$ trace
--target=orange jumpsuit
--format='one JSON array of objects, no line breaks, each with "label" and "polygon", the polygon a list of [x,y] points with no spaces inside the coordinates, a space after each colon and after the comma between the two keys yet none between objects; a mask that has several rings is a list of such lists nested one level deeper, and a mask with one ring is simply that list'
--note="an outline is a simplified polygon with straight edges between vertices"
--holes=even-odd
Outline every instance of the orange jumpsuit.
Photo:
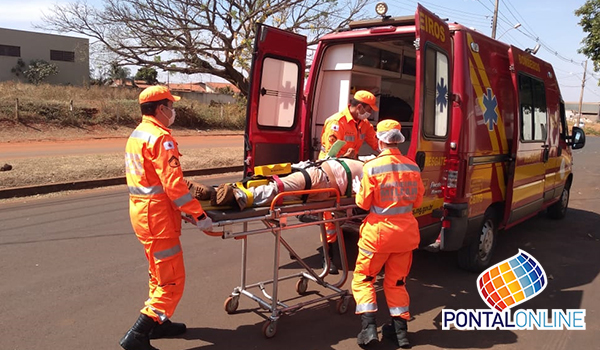
[{"label": "orange jumpsuit", "polygon": [[143,116],[142,121],[127,140],[125,159],[127,184],[130,192],[130,217],[133,228],[139,240],[144,246],[149,265],[149,298],[141,312],[161,323],[171,317],[182,295],[185,281],[185,272],[182,251],[179,237],[181,233],[181,211],[191,215],[196,218],[205,214],[199,202],[192,198],[184,180],[177,145],[169,130],[151,116]]},{"label": "orange jumpsuit", "polygon": [[352,283],[353,294],[356,302],[356,313],[377,312],[376,294],[373,284],[381,268],[385,265],[384,291],[391,316],[409,319],[409,296],[405,287],[406,277],[410,270],[412,259],[412,251],[418,247],[420,235],[417,221],[411,211],[421,205],[424,191],[419,168],[414,162],[402,155],[398,149],[386,149],[377,157],[365,163],[359,192],[356,197],[356,202],[359,207],[370,211],[360,227],[359,250]]},{"label": "orange jumpsuit", "polygon": [[326,119],[321,136],[321,147],[319,159],[324,159],[332,146],[338,140],[342,140],[347,142],[340,150],[336,156],[340,156],[346,153],[349,148],[353,148],[357,153],[365,140],[373,150],[378,150],[378,142],[374,128],[368,120],[355,121],[350,113],[348,106],[347,108],[333,115]]},{"label": "orange jumpsuit", "polygon": [[[339,139],[347,142],[340,150],[336,156],[344,155],[349,148],[353,148],[357,153],[365,140],[373,150],[378,150],[378,142],[374,128],[368,120],[355,121],[353,118],[347,106],[344,110],[333,115],[326,119],[321,137],[321,150],[319,155],[319,159],[324,159],[334,143]],[[334,222],[325,223],[325,227],[327,234],[327,243],[334,243],[337,239],[337,234]],[[324,218],[329,219],[333,218],[332,212],[324,212]]]}]

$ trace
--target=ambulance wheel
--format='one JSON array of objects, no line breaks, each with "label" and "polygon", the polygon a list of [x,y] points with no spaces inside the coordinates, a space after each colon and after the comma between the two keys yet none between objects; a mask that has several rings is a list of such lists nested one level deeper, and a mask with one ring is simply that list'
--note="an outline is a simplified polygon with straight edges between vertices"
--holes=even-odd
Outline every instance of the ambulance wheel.
[{"label": "ambulance wheel", "polygon": [[263,325],[262,329],[263,335],[267,338],[271,338],[275,336],[277,323],[276,321],[268,320]]},{"label": "ambulance wheel", "polygon": [[347,296],[345,296],[341,298],[336,302],[336,311],[340,314],[345,314],[348,310],[348,308],[351,297]]},{"label": "ambulance wheel", "polygon": [[301,278],[297,281],[296,286],[296,291],[299,295],[303,295],[306,293],[308,285],[308,279],[304,278]]},{"label": "ambulance wheel", "polygon": [[239,305],[239,296],[230,296],[225,300],[224,307],[225,311],[229,314],[231,314],[235,313]]},{"label": "ambulance wheel", "polygon": [[498,230],[498,222],[495,211],[491,208],[486,211],[480,231],[478,238],[458,251],[458,263],[461,268],[469,271],[480,272],[489,266],[496,245]]},{"label": "ambulance wheel", "polygon": [[563,219],[565,216],[567,211],[570,194],[570,189],[566,186],[565,186],[560,197],[559,201],[548,207],[548,214],[551,219]]}]

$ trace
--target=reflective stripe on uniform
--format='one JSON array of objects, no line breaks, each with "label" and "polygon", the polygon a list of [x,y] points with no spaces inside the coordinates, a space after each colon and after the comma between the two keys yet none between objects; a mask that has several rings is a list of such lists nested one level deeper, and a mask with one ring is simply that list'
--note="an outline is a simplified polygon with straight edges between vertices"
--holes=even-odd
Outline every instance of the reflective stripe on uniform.
[{"label": "reflective stripe on uniform", "polygon": [[158,310],[150,306],[149,308],[158,316],[161,321],[161,322],[165,323],[164,322],[169,319],[168,318],[165,314]]},{"label": "reflective stripe on uniform", "polygon": [[418,166],[410,164],[386,164],[384,165],[378,166],[368,169],[369,176],[391,172],[409,171],[413,171],[420,172],[420,170]]},{"label": "reflective stripe on uniform", "polygon": [[412,212],[413,206],[411,203],[410,205],[404,206],[394,207],[384,208],[376,206],[371,206],[370,211],[377,214],[384,215],[388,215],[403,214],[407,213]]},{"label": "reflective stripe on uniform", "polygon": [[361,140],[364,140],[366,137],[367,136],[363,133],[362,133],[359,135]]},{"label": "reflective stripe on uniform", "polygon": [[141,187],[128,186],[128,187],[130,194],[135,195],[146,195],[159,194],[164,193],[164,188],[160,185],[156,186],[146,187]]},{"label": "reflective stripe on uniform", "polygon": [[156,252],[153,254],[155,259],[162,260],[170,257],[175,255],[180,252],[181,252],[181,248],[180,244],[177,245],[168,249]]},{"label": "reflective stripe on uniform", "polygon": [[359,247],[359,250],[364,253],[364,254],[368,256],[372,256],[373,254],[373,252],[367,250]]},{"label": "reflective stripe on uniform", "polygon": [[390,307],[389,310],[390,314],[392,317],[399,316],[404,313],[409,311],[409,307],[407,306],[403,307]]},{"label": "reflective stripe on uniform", "polygon": [[346,135],[344,138],[345,141],[350,142],[354,142],[355,140],[355,136],[353,135]]},{"label": "reflective stripe on uniform", "polygon": [[147,132],[139,130],[134,130],[130,136],[130,138],[134,138],[143,140],[147,142],[148,142],[148,144],[152,145],[156,142],[157,138],[157,137]]},{"label": "reflective stripe on uniform", "polygon": [[130,153],[126,153],[125,156],[125,166],[126,172],[134,175],[138,175],[138,176],[143,174],[143,166],[141,160],[141,158],[139,154]]},{"label": "reflective stripe on uniform", "polygon": [[193,198],[191,194],[189,193],[187,193],[179,198],[178,198],[173,201],[174,203],[177,207],[181,207],[189,202],[193,200]]},{"label": "reflective stripe on uniform", "polygon": [[336,235],[337,231],[334,229],[332,230],[326,230],[326,232],[327,236],[331,236]]},{"label": "reflective stripe on uniform", "polygon": [[356,309],[356,313],[375,312],[378,310],[377,304],[375,303],[368,303],[364,304],[357,304]]}]

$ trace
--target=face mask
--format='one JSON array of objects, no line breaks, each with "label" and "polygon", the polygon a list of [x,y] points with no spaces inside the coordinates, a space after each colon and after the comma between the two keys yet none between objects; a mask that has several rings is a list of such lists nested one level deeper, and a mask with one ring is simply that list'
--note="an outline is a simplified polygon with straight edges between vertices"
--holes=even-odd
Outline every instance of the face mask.
[{"label": "face mask", "polygon": [[171,108],[170,110],[171,112],[171,116],[168,117],[168,123],[167,127],[171,126],[174,122],[176,117],[176,113],[174,109]]},{"label": "face mask", "polygon": [[362,120],[368,119],[370,117],[371,113],[365,111],[364,113],[359,113],[358,116],[359,119]]},{"label": "face mask", "polygon": [[359,112],[358,115],[359,120],[363,120],[368,119],[371,114],[371,113],[366,111],[363,106],[363,108],[362,108],[364,112],[362,113]]}]

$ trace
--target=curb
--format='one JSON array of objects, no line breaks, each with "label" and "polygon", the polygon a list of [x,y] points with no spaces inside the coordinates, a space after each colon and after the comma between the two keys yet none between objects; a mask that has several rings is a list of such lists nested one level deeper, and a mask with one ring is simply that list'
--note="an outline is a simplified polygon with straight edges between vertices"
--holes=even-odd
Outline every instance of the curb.
[{"label": "curb", "polygon": [[[10,198],[21,197],[59,192],[69,190],[79,190],[110,186],[121,185],[126,184],[126,178],[124,177],[119,177],[91,180],[77,181],[61,183],[33,186],[20,187],[4,189],[0,189],[0,199],[5,199]],[[243,172],[243,166],[229,166],[231,167],[212,168],[183,171],[185,177],[196,176],[201,176],[228,173],[229,172]]]}]

